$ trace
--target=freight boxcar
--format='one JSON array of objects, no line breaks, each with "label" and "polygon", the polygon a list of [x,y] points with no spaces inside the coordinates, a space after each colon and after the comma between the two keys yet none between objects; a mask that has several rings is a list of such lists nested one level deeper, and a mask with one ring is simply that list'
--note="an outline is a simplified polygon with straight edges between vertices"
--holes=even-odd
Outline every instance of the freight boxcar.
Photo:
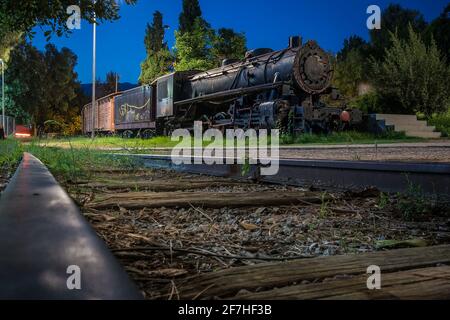
[{"label": "freight boxcar", "polygon": [[[97,100],[95,111],[95,123],[94,128],[95,132],[98,132],[104,134],[111,134],[115,132],[114,117],[114,101],[117,95],[121,93],[114,93],[107,96],[101,98]],[[83,107],[82,113],[83,133],[88,134],[92,132],[92,109],[91,102]]]},{"label": "freight boxcar", "polygon": [[115,128],[117,133],[125,137],[130,137],[134,136],[139,137],[148,138],[154,135],[156,125],[155,120],[154,103],[153,99],[154,95],[152,86],[145,85],[128,90],[115,98],[114,103],[114,108]]}]

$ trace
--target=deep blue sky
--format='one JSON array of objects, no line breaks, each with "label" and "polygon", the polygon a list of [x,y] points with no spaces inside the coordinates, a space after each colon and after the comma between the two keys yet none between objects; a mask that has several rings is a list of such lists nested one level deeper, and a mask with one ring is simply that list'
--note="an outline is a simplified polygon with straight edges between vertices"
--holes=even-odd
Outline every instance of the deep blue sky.
[{"label": "deep blue sky", "polygon": [[[279,49],[286,47],[289,36],[299,34],[304,40],[315,39],[324,49],[336,52],[342,47],[343,40],[350,35],[356,34],[368,39],[366,7],[372,4],[377,4],[383,9],[392,1],[378,0],[258,0],[200,0],[204,18],[215,28],[229,27],[246,34],[249,48],[268,47]],[[111,70],[119,73],[122,82],[136,83],[140,72],[140,63],[145,57],[145,48],[143,42],[147,22],[151,22],[153,11],[158,10],[163,13],[164,21],[170,28],[165,35],[170,47],[174,45],[174,32],[178,26],[178,21],[182,0],[139,0],[135,6],[121,5],[120,20],[110,23],[104,23],[97,28],[97,77],[104,79],[106,73]],[[60,38],[53,36],[51,41],[59,47],[67,47],[74,51],[78,57],[77,72],[82,83],[91,83],[92,53],[92,26],[83,21],[81,30],[74,30],[70,36]],[[419,10],[424,14],[426,20],[430,21],[441,13],[448,0],[396,0],[402,6]],[[43,49],[46,43],[41,30],[36,28],[37,34],[33,41],[38,48]]]}]

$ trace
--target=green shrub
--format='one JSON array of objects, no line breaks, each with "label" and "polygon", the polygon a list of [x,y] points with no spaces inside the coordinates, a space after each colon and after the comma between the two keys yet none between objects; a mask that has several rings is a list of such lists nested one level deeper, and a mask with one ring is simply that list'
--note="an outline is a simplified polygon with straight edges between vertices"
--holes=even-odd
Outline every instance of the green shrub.
[{"label": "green shrub", "polygon": [[365,94],[358,97],[354,100],[349,103],[350,107],[359,109],[364,112],[367,113],[381,113],[383,112],[381,102],[380,104],[380,99],[379,95],[375,92],[372,92]]},{"label": "green shrub", "polygon": [[431,119],[427,123],[436,127],[437,131],[440,131],[444,137],[450,137],[450,110],[446,112],[448,113],[441,114],[437,114],[433,115]]}]

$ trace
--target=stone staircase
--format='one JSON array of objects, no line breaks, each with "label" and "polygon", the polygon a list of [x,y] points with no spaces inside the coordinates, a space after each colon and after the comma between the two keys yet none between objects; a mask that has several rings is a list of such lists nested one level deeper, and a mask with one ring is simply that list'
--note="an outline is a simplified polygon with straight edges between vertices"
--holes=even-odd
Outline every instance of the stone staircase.
[{"label": "stone staircase", "polygon": [[442,133],[434,131],[437,129],[433,126],[428,126],[427,122],[422,120],[417,120],[416,115],[385,114],[376,114],[376,120],[385,122],[386,127],[393,127],[394,131],[399,132],[405,132],[406,136],[414,137],[427,138],[440,138]]}]

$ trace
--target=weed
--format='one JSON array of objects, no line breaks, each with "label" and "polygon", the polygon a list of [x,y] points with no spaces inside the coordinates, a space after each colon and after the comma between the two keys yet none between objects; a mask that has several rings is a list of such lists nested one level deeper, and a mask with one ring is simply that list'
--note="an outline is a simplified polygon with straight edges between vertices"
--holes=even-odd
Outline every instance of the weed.
[{"label": "weed", "polygon": [[323,219],[330,213],[329,204],[329,200],[326,200],[327,193],[325,192],[324,191],[321,195],[321,203],[319,211],[319,216],[322,220]]},{"label": "weed", "polygon": [[21,144],[16,140],[7,138],[9,139],[4,140],[0,140],[0,171],[12,171],[20,160],[22,156],[23,152],[23,148]]},{"label": "weed", "polygon": [[389,198],[387,194],[383,192],[380,192],[380,194],[378,200],[377,206],[381,209],[383,209],[387,206],[389,202]]},{"label": "weed", "polygon": [[242,176],[246,176],[250,171],[250,162],[248,157],[246,157],[244,163],[242,165],[241,170],[241,174]]},{"label": "weed", "polygon": [[397,194],[398,199],[397,206],[398,209],[406,220],[414,220],[418,218],[422,215],[429,212],[432,205],[431,201],[426,197],[419,185],[416,185],[410,181],[408,176],[406,176],[407,182],[407,188],[406,192],[402,194],[400,193]]}]

